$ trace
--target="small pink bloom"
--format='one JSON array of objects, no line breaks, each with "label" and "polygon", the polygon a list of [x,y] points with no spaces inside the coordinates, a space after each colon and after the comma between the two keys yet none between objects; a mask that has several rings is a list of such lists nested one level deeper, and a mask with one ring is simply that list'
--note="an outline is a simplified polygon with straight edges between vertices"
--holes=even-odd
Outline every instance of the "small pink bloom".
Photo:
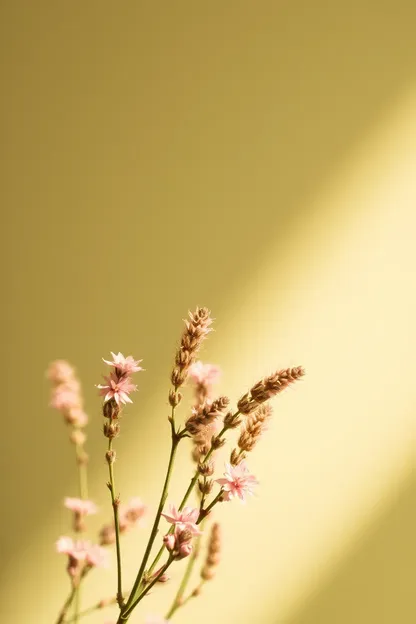
[{"label": "small pink bloom", "polygon": [[235,467],[230,464],[226,464],[226,470],[223,478],[215,480],[222,486],[224,493],[224,500],[230,500],[234,497],[239,497],[243,502],[245,499],[247,494],[253,494],[252,488],[259,483],[254,476],[249,473],[246,463],[243,461]]},{"label": "small pink bloom", "polygon": [[86,554],[86,550],[90,543],[82,540],[74,541],[71,537],[63,536],[57,540],[56,544],[57,552],[60,553],[66,554],[75,559],[80,561],[85,560]]},{"label": "small pink bloom", "polygon": [[78,514],[82,516],[94,514],[97,512],[97,507],[92,501],[75,498],[66,497],[64,501],[65,507]]},{"label": "small pink bloom", "polygon": [[54,408],[58,410],[64,410],[81,409],[81,401],[79,393],[74,390],[62,385],[56,387],[52,394],[50,405]]},{"label": "small pink bloom", "polygon": [[115,353],[111,352],[113,359],[114,360],[110,361],[103,359],[104,362],[109,365],[112,366],[122,374],[120,375],[130,375],[131,373],[138,372],[144,370],[139,365],[142,360],[137,361],[131,356],[124,357],[124,355],[120,352],[116,355]]},{"label": "small pink bloom", "polygon": [[84,540],[75,541],[69,537],[63,536],[57,540],[56,544],[57,552],[67,554],[69,557],[78,561],[86,561],[89,565],[99,567],[106,567],[108,562],[108,554],[106,550],[97,545],[91,544],[91,542]]},{"label": "small pink bloom", "polygon": [[109,376],[104,376],[104,378],[107,383],[106,385],[101,385],[96,386],[100,389],[100,395],[104,396],[104,402],[114,399],[118,405],[132,402],[128,395],[137,389],[136,385],[132,384],[129,377],[123,377],[119,378],[113,371]]},{"label": "small pink bloom", "polygon": [[132,528],[133,526],[141,521],[147,510],[147,506],[143,503],[139,497],[132,497],[127,505],[120,505],[119,510],[119,521],[121,530],[125,530],[128,528]]},{"label": "small pink bloom", "polygon": [[201,535],[202,533],[198,528],[196,523],[198,519],[199,513],[199,509],[193,509],[190,507],[184,507],[183,511],[178,511],[175,506],[171,504],[169,507],[169,513],[163,513],[161,514],[169,523],[174,524],[176,528],[180,530],[184,529],[188,529],[193,535]]},{"label": "small pink bloom", "polygon": [[98,545],[94,544],[92,545],[90,544],[86,550],[86,554],[85,558],[87,563],[92,566],[97,567],[108,567],[109,563],[108,558],[108,551]]},{"label": "small pink bloom", "polygon": [[50,381],[56,384],[64,384],[73,381],[75,372],[73,367],[65,360],[57,360],[50,363],[47,372],[47,376]]},{"label": "small pink bloom", "polygon": [[210,364],[205,364],[201,361],[195,361],[190,367],[189,371],[189,375],[195,383],[209,386],[217,383],[220,377],[221,373],[221,369],[217,366]]}]

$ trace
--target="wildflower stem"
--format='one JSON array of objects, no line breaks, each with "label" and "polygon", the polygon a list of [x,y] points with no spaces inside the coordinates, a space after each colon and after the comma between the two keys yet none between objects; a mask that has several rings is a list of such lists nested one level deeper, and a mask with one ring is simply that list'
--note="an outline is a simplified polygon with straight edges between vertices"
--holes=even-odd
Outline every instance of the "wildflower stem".
[{"label": "wildflower stem", "polygon": [[[142,582],[143,576],[158,530],[160,519],[168,494],[168,489],[171,477],[177,448],[182,436],[175,431],[174,416],[174,409],[172,406],[172,414],[170,419],[171,427],[172,440],[170,456],[165,479],[157,512],[155,518],[150,537],[134,584],[129,597],[127,601],[125,610],[122,611],[122,615],[131,609],[135,596]],[[162,547],[160,555],[164,552]]]},{"label": "wildflower stem", "polygon": [[[88,615],[97,610],[99,610],[112,605],[117,602],[117,597],[113,597],[105,601],[105,604],[102,600],[87,608],[78,614],[80,618]],[[70,624],[76,621],[74,616],[69,619],[65,620],[64,624]]]},{"label": "wildflower stem", "polygon": [[84,500],[88,500],[88,488],[87,469],[87,465],[85,457],[85,453],[82,445],[76,444],[76,454],[78,467],[79,489],[80,498]]},{"label": "wildflower stem", "polygon": [[[194,475],[183,498],[179,507],[179,512],[183,509],[199,478],[199,471],[197,470]],[[165,545],[162,545],[149,569],[149,574],[151,574],[156,566],[165,549]],[[208,452],[205,456],[201,463],[204,463],[208,460],[215,449],[211,446],[210,450]],[[217,437],[219,440],[227,430],[227,427],[223,427]],[[168,533],[172,533],[175,527],[172,527]]]},{"label": "wildflower stem", "polygon": [[117,624],[122,624],[127,621],[133,611],[137,605],[142,599],[159,580],[160,578],[166,571],[174,560],[174,556],[170,555],[167,561],[162,567],[159,572],[147,586],[143,590],[132,604],[121,613],[117,622]]},{"label": "wildflower stem", "polygon": [[115,496],[114,464],[114,457],[112,457],[112,438],[109,438],[108,443],[107,459],[109,470],[109,484],[108,484],[111,496],[114,518],[114,522],[116,542],[117,568],[117,602],[121,608],[123,603],[122,580],[121,556],[119,522],[119,499]]},{"label": "wildflower stem", "polygon": [[219,492],[213,500],[208,506],[206,509],[201,509],[196,524],[198,524],[202,523],[211,510],[217,503],[220,500],[223,493],[223,488],[221,488]]},{"label": "wildflower stem", "polygon": [[188,560],[187,566],[185,570],[184,575],[176,595],[170,608],[165,618],[166,620],[170,620],[170,619],[179,607],[183,605],[183,596],[186,590],[186,588],[192,574],[199,552],[201,539],[201,535],[198,535],[197,539],[192,552]]},{"label": "wildflower stem", "polygon": [[76,588],[75,584],[73,584],[70,592],[60,612],[56,621],[56,624],[61,624],[65,621],[65,617],[68,610],[71,605],[76,593]]}]

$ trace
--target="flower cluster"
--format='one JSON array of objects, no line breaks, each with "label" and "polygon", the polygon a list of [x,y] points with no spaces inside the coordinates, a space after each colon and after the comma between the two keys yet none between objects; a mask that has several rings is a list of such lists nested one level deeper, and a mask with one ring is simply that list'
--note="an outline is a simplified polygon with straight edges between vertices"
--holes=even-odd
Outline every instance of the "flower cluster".
[{"label": "flower cluster", "polygon": [[86,540],[82,540],[74,541],[71,537],[63,536],[57,540],[56,545],[57,552],[68,555],[68,565],[67,570],[71,577],[79,577],[85,565],[89,567],[108,567],[108,555],[107,551],[98,545]]},{"label": "flower cluster", "polygon": [[226,464],[226,470],[224,474],[224,478],[217,479],[216,482],[222,486],[222,500],[227,501],[238,497],[244,502],[247,494],[252,495],[253,493],[253,487],[259,483],[253,475],[251,475],[245,462],[246,461],[241,461],[237,466],[233,466],[230,464]]},{"label": "flower cluster", "polygon": [[[203,585],[214,577],[221,553],[221,533],[218,521],[209,526],[212,515],[222,503],[238,499],[243,502],[253,494],[258,481],[248,468],[246,457],[256,447],[272,416],[270,400],[305,374],[302,367],[282,369],[258,381],[237,401],[237,409],[232,409],[227,395],[214,398],[213,387],[220,375],[219,367],[196,360],[203,342],[211,330],[212,320],[208,308],[197,308],[186,321],[171,375],[172,386],[169,393],[171,441],[171,450],[165,481],[148,541],[131,591],[127,593],[123,586],[121,536],[140,523],[147,509],[138,497],[122,505],[115,483],[115,453],[113,442],[120,430],[120,418],[123,407],[132,402],[131,394],[138,389],[131,379],[133,374],[142,370],[141,361],[120,353],[111,353],[112,359],[103,361],[112,368],[102,384],[98,385],[99,393],[103,398],[104,434],[108,441],[105,455],[108,466],[108,484],[114,519],[99,530],[99,543],[62,537],[56,542],[57,551],[68,556],[67,569],[71,579],[71,592],[58,617],[57,624],[66,622],[80,582],[90,570],[107,564],[107,554],[104,546],[115,544],[117,559],[117,588],[112,596],[85,610],[89,612],[117,602],[120,611],[117,623],[127,622],[136,606],[155,586],[168,580],[168,568],[180,559],[188,558],[185,574],[173,602],[165,617],[149,616],[145,624],[167,624],[177,609],[185,605],[189,598],[199,595]],[[48,375],[53,384],[52,404],[63,413],[65,420],[74,427],[71,438],[76,445],[77,458],[81,457],[85,440],[83,428],[86,423],[78,381],[71,366],[67,362],[59,360],[50,365]],[[191,480],[179,505],[171,504],[166,508],[177,448],[187,437],[192,444],[195,464]],[[78,461],[80,469],[80,498],[65,498],[65,505],[73,514],[73,527],[75,532],[85,531],[85,518],[97,512],[97,507],[87,496],[85,462]],[[176,410],[183,398],[180,391],[188,379],[193,383],[194,399],[190,413],[178,424]],[[217,478],[215,462],[217,451],[226,444],[229,433],[235,430],[237,435],[222,477]],[[201,565],[199,585],[186,596],[188,582],[205,538],[207,542],[206,556]],[[163,536],[157,556],[151,561],[155,541],[159,535],[162,517],[170,526]],[[197,493],[199,505],[195,508],[187,504],[191,495]],[[77,621],[82,610],[77,599],[73,619]]]},{"label": "flower cluster", "polygon": [[97,507],[92,501],[83,499],[77,498],[66,497],[64,501],[64,506],[73,512],[73,528],[75,532],[81,532],[85,530],[84,517],[90,515],[97,513]]},{"label": "flower cluster", "polygon": [[[129,531],[140,523],[147,511],[147,507],[138,496],[130,499],[129,503],[126,505],[120,504],[118,511],[118,521],[120,534],[123,534]],[[99,534],[101,545],[110,545],[114,543],[116,539],[116,535],[114,522],[103,526]]]},{"label": "flower cluster", "polygon": [[113,359],[112,361],[103,359],[103,361],[114,369],[108,376],[103,376],[107,384],[97,386],[100,390],[100,395],[104,397],[104,403],[110,401],[114,401],[119,408],[121,404],[132,403],[129,394],[137,389],[137,385],[133,384],[130,375],[135,372],[144,370],[139,365],[141,360],[135,361],[132,356],[124,357],[122,353],[115,354],[111,352]]},{"label": "flower cluster", "polygon": [[77,429],[84,428],[88,421],[88,418],[83,408],[83,399],[81,393],[80,383],[76,376],[74,368],[65,360],[56,360],[49,365],[47,375],[52,385],[52,391],[50,403],[51,406],[61,412],[66,423]]}]

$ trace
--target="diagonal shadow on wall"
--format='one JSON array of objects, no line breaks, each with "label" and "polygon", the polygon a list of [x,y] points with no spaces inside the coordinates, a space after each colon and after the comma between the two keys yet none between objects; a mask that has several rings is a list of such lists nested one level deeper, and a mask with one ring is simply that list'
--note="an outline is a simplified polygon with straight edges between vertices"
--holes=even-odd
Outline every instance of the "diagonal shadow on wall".
[{"label": "diagonal shadow on wall", "polygon": [[283,619],[274,620],[273,624],[414,624],[416,620],[415,586],[416,570],[416,477],[414,469],[393,494],[389,505],[360,536],[347,553],[338,568],[331,570],[320,589],[308,596],[293,615]]}]

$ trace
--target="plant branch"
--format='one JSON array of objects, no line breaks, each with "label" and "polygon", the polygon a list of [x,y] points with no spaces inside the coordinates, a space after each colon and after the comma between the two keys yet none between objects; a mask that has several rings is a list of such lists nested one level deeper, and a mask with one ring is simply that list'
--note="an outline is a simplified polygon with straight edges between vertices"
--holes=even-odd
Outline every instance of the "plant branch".
[{"label": "plant branch", "polygon": [[114,517],[114,522],[116,542],[117,566],[117,601],[121,609],[123,603],[122,580],[121,554],[119,522],[119,500],[115,493],[114,464],[114,460],[112,448],[112,438],[109,438],[108,445],[107,459],[109,470],[109,481],[108,486],[110,491]]}]

